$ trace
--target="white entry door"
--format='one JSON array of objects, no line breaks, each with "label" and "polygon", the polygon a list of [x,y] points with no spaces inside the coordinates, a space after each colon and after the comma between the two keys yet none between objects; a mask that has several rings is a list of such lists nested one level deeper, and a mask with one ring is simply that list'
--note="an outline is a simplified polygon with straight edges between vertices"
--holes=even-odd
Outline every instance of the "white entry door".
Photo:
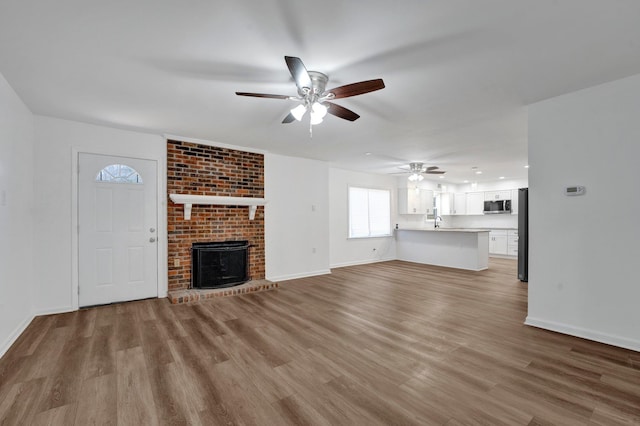
[{"label": "white entry door", "polygon": [[79,153],[78,172],[79,275],[79,307],[147,298],[157,296],[157,265],[158,261],[157,238],[157,165],[155,161],[113,156]]}]

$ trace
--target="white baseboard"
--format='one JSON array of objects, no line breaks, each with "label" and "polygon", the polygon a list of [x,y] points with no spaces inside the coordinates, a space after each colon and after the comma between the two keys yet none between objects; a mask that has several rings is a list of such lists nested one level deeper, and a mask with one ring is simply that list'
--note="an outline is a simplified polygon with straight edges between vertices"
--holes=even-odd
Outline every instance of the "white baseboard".
[{"label": "white baseboard", "polygon": [[0,347],[0,359],[6,353],[13,344],[25,330],[33,320],[35,317],[35,315],[30,315],[23,320],[5,340]]},{"label": "white baseboard", "polygon": [[330,265],[330,269],[344,267],[361,265],[368,264],[397,260],[397,258],[395,257],[388,257],[390,258],[372,259],[355,261],[347,262],[343,262]]},{"label": "white baseboard", "polygon": [[63,307],[49,308],[42,310],[37,311],[35,315],[36,316],[48,315],[64,313],[73,312],[78,310],[78,308],[74,308],[69,306],[65,306]]},{"label": "white baseboard", "polygon": [[282,275],[278,276],[270,277],[266,277],[266,279],[273,282],[277,282],[289,280],[309,277],[330,274],[331,272],[330,268],[325,270],[321,270],[302,273]]},{"label": "white baseboard", "polygon": [[543,320],[535,318],[527,317],[524,324],[531,326],[557,332],[594,341],[619,347],[636,351],[640,351],[640,341],[587,329],[570,325]]}]

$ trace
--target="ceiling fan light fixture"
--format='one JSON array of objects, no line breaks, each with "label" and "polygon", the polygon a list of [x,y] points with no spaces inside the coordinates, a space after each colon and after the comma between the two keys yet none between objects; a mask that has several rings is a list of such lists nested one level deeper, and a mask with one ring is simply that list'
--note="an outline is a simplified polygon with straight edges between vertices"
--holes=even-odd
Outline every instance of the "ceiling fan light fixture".
[{"label": "ceiling fan light fixture", "polygon": [[323,122],[323,119],[321,115],[315,114],[312,112],[310,116],[310,123],[311,125],[315,125],[319,124]]},{"label": "ceiling fan light fixture", "polygon": [[408,177],[408,180],[413,182],[418,181],[422,181],[424,178],[421,174],[417,173],[414,173]]},{"label": "ceiling fan light fixture", "polygon": [[319,116],[322,120],[326,115],[328,110],[327,106],[324,105],[318,102],[314,102],[312,106],[311,113],[312,117],[314,115]]},{"label": "ceiling fan light fixture", "polygon": [[300,104],[294,108],[290,110],[290,112],[297,121],[301,121],[303,117],[307,110],[307,109],[304,104]]}]

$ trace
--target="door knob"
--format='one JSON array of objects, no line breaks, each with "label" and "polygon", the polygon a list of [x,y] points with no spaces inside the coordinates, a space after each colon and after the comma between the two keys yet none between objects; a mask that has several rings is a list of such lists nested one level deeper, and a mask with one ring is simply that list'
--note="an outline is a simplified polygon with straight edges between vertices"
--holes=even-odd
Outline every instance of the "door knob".
[{"label": "door knob", "polygon": [[155,238],[151,237],[150,239],[149,237],[149,242],[154,242],[157,240]]}]

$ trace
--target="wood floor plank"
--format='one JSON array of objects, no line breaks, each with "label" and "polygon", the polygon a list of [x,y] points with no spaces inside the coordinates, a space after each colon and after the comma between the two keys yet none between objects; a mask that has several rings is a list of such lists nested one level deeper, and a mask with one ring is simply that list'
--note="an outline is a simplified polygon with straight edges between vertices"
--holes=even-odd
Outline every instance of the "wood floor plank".
[{"label": "wood floor plank", "polygon": [[116,372],[116,350],[115,325],[97,326],[91,340],[91,347],[88,353],[83,374],[83,378],[88,378]]},{"label": "wood floor plank", "polygon": [[0,424],[5,425],[31,424],[35,415],[37,414],[37,405],[40,400],[41,389],[46,379],[41,377],[27,381],[14,384],[1,402],[0,400]]},{"label": "wood floor plank", "polygon": [[161,298],[91,308],[69,313],[37,317],[0,360],[0,425],[174,424],[205,425],[370,425],[403,424],[438,425],[612,425],[637,424],[640,418],[640,353],[523,325],[527,312],[527,284],[517,281],[514,260],[492,258],[487,271],[474,272],[395,261],[333,269],[331,274],[282,282],[276,290],[173,306]]},{"label": "wood floor plank", "polygon": [[125,349],[117,352],[117,416],[118,424],[143,425],[158,425],[158,410],[155,404],[144,356],[142,348],[138,346],[133,348]]},{"label": "wood floor plank", "polygon": [[113,425],[118,424],[117,401],[118,394],[117,379],[116,373],[112,373],[88,378],[83,381],[79,397],[75,423],[77,425]]},{"label": "wood floor plank", "polygon": [[53,408],[35,415],[33,422],[33,426],[65,426],[74,424],[77,410],[77,404],[75,401],[74,403]]},{"label": "wood floor plank", "polygon": [[82,381],[84,364],[88,358],[88,354],[90,349],[90,340],[87,338],[70,338],[64,345],[63,351],[60,356],[60,362],[57,363],[50,373],[43,389],[43,394],[39,409],[39,411],[46,411],[50,409],[74,403],[77,401]]},{"label": "wood floor plank", "polygon": [[185,388],[180,381],[179,374],[174,363],[150,369],[149,373],[151,388],[153,392],[155,405],[158,411],[158,416],[161,424],[182,425],[200,425],[201,423],[194,405],[190,403],[190,396],[185,392]]}]

